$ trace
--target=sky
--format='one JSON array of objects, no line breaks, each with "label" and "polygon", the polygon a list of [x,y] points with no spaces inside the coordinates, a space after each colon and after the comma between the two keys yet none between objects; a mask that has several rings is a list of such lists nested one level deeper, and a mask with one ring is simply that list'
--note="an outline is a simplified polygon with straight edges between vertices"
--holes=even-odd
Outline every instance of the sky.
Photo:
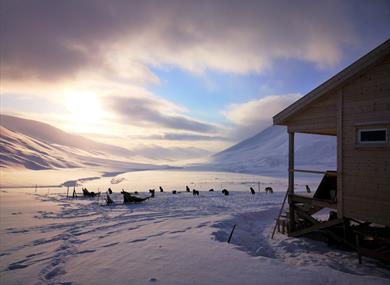
[{"label": "sky", "polygon": [[386,40],[390,38],[390,1],[383,0],[305,1],[209,1],[156,1],[101,1],[97,0],[39,1],[0,0],[0,71],[1,113],[42,121],[72,133],[81,134],[92,139],[123,146],[131,149],[152,148],[163,149],[180,148],[189,155],[214,153],[256,134],[272,124],[272,116]]}]

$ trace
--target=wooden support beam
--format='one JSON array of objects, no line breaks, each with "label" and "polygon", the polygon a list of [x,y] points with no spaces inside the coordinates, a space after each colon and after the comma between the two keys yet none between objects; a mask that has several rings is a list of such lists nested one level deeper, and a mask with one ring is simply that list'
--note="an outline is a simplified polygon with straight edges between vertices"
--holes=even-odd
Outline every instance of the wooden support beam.
[{"label": "wooden support beam", "polygon": [[294,195],[290,197],[291,200],[298,203],[302,203],[308,206],[313,207],[317,207],[318,209],[317,211],[321,209],[322,208],[326,208],[337,209],[337,203],[326,200],[314,199],[310,197],[302,196],[298,195]]},{"label": "wooden support beam", "polygon": [[358,234],[355,235],[356,241],[356,249],[357,251],[359,264],[362,264],[362,258],[360,248],[360,238]]},{"label": "wooden support beam", "polygon": [[294,232],[290,232],[289,236],[297,237],[307,233],[315,231],[320,230],[333,226],[343,223],[345,221],[342,219],[336,219],[334,220],[333,220],[317,224],[313,225],[313,226],[302,229]]},{"label": "wooden support beam", "polygon": [[298,172],[305,173],[320,174],[325,174],[328,172],[324,171],[311,170],[299,169],[289,169],[290,172]]},{"label": "wooden support beam", "polygon": [[309,206],[311,206],[312,202],[313,202],[313,198],[312,197],[296,195],[293,195],[290,197],[292,201],[305,204]]},{"label": "wooden support beam", "polygon": [[312,223],[312,224],[316,224],[320,223],[320,222],[308,214],[300,207],[297,206],[296,209],[297,215],[302,218]]},{"label": "wooden support beam", "polygon": [[338,203],[326,201],[327,200],[313,199],[312,204],[314,206],[320,207],[323,208],[329,208],[337,210],[337,207]]},{"label": "wooden support beam", "polygon": [[343,90],[341,87],[338,93],[337,114],[337,213],[339,219],[343,218]]},{"label": "wooden support beam", "polygon": [[[295,228],[295,217],[294,206],[294,202],[291,198],[294,194],[294,172],[290,171],[288,173],[288,182],[289,188],[288,186],[289,202],[289,230],[294,232]],[[294,132],[289,132],[289,169],[294,169]]]},{"label": "wooden support beam", "polygon": [[278,232],[280,232],[279,229],[279,221],[283,211],[286,200],[288,195],[288,191],[287,191],[283,200],[281,208],[280,208],[278,216],[275,222],[275,224],[271,237],[272,240],[273,238],[275,233],[276,227],[277,225],[278,227]]},{"label": "wooden support beam", "polygon": [[388,264],[390,263],[390,256],[388,252],[380,252],[364,248],[360,247],[360,254],[361,256],[365,256],[374,258],[379,259]]}]

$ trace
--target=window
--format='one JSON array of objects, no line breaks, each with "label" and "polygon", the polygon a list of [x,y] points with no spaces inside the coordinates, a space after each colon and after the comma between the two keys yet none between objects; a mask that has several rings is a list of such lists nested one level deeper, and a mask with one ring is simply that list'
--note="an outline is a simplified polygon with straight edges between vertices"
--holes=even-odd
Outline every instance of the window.
[{"label": "window", "polygon": [[373,129],[375,128],[371,129],[358,129],[358,143],[361,144],[376,144],[387,143],[387,128],[379,128]]}]

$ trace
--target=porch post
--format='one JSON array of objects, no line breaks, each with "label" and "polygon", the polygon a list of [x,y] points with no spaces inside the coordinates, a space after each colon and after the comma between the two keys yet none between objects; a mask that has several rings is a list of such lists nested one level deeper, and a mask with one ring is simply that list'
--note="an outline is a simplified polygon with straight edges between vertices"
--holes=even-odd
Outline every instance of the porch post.
[{"label": "porch post", "polygon": [[289,208],[289,232],[293,232],[295,229],[295,222],[294,203],[292,199],[292,195],[294,194],[294,132],[288,132],[289,136],[289,173],[288,180]]},{"label": "porch post", "polygon": [[337,108],[338,112],[337,113],[337,133],[336,131],[337,137],[337,190],[337,210],[338,218],[341,219],[343,218],[343,88],[340,88],[338,96],[339,96]]}]

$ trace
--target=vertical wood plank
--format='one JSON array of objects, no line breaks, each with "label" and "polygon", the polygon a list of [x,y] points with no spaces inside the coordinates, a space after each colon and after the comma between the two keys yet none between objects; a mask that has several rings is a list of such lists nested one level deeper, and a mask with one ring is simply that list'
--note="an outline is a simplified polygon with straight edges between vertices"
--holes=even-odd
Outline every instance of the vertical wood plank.
[{"label": "vertical wood plank", "polygon": [[343,218],[343,90],[341,87],[338,93],[337,117],[337,211],[339,219]]},{"label": "vertical wood plank", "polygon": [[294,203],[291,197],[294,193],[294,141],[294,132],[289,132],[289,169],[288,178],[289,176],[288,182],[289,188],[288,186],[289,200],[289,228],[291,232],[295,230],[295,220]]}]

